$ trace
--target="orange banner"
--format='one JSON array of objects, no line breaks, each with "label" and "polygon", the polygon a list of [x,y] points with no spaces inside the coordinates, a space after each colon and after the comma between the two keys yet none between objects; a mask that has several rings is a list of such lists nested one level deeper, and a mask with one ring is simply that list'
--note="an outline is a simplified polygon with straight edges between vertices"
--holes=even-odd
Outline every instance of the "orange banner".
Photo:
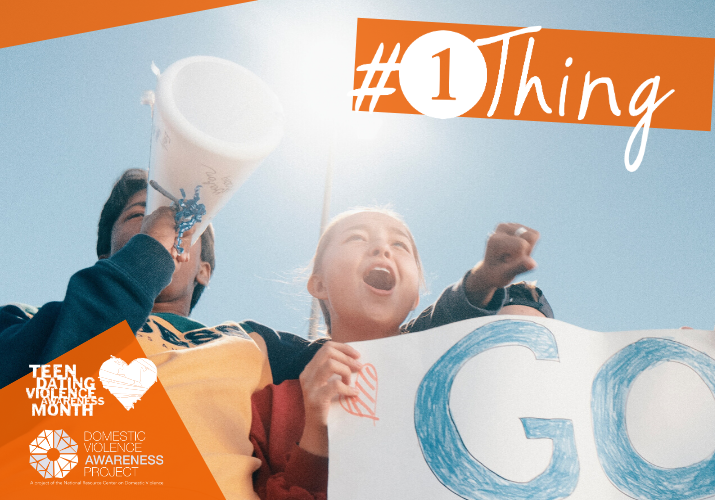
[{"label": "orange banner", "polygon": [[369,19],[358,19],[353,101],[359,110],[398,113],[420,113],[441,118],[460,116],[486,118],[627,126],[649,127],[709,131],[711,126],[715,45],[715,39],[667,36],[546,29],[537,26],[525,28]]},{"label": "orange banner", "polygon": [[0,390],[3,416],[0,436],[0,494],[3,498],[142,499],[224,499],[222,493],[162,385],[156,378],[156,367],[148,360],[128,325],[124,322],[85,343],[44,366],[33,365],[33,372]]},{"label": "orange banner", "polygon": [[253,0],[189,0],[157,1],[151,2],[132,0],[111,3],[86,0],[73,0],[60,2],[49,0],[31,0],[22,2],[5,2],[0,10],[0,48],[119,26],[247,2]]}]

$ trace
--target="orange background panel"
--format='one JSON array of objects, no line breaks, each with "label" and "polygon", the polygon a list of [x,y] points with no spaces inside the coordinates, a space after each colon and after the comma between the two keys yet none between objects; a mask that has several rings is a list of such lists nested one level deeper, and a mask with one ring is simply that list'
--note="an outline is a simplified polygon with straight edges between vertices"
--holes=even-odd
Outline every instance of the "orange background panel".
[{"label": "orange background panel", "polygon": [[246,2],[252,0],[197,0],[145,1],[131,0],[108,2],[101,2],[86,0],[70,0],[66,1],[46,0],[29,0],[25,1],[5,1],[0,11],[0,47],[5,47],[119,26]]},{"label": "orange background panel", "polygon": [[[47,498],[80,500],[147,499],[169,498],[173,500],[196,499],[208,500],[224,498],[219,488],[159,380],[127,411],[99,380],[99,370],[103,362],[113,356],[123,359],[127,364],[145,355],[127,323],[123,322],[56,359],[51,364],[76,365],[77,378],[93,377],[96,388],[95,395],[104,398],[104,405],[95,405],[93,416],[31,416],[32,403],[41,403],[36,399],[28,399],[26,388],[36,387],[36,382],[31,373],[0,390],[3,416],[0,432],[0,498]],[[83,473],[88,455],[107,455],[103,453],[86,452],[83,431],[144,431],[146,436],[139,454],[163,456],[163,465],[140,465],[134,477],[92,477]],[[42,431],[63,429],[78,445],[78,463],[64,478],[44,479],[30,464],[30,444]],[[162,486],[112,485],[64,485],[64,481],[147,481],[163,482]],[[123,455],[132,453],[117,452],[112,454]]]},{"label": "orange background panel", "polygon": [[[657,99],[672,89],[676,90],[654,112],[651,127],[710,131],[715,57],[715,39],[703,38],[545,29],[537,32],[519,35],[510,39],[503,85],[497,109],[491,118],[519,120],[628,126],[635,126],[641,117],[630,117],[629,104],[636,89],[647,79],[660,76]],[[401,46],[399,62],[408,46],[423,34],[439,30],[454,31],[474,40],[510,32],[521,28],[492,26],[368,19],[358,19],[355,67],[371,62],[380,44],[385,44],[381,62],[385,62],[398,42]],[[486,118],[496,89],[502,46],[502,42],[480,47],[487,65],[488,71],[486,88],[479,102],[463,116]],[[533,76],[540,78],[546,102],[553,112],[548,115],[539,105],[534,87],[530,90],[519,116],[513,115],[528,43],[530,35],[535,41],[527,80]],[[620,117],[612,114],[605,85],[600,84],[593,89],[585,119],[578,120],[585,75],[590,71],[590,81],[607,76],[613,81]],[[385,86],[397,89],[392,95],[380,97],[374,111],[417,114],[400,90],[398,72],[392,72]],[[559,116],[559,101],[563,77],[569,75],[564,117]],[[366,73],[355,71],[353,88],[361,87]],[[637,108],[651,92],[649,85],[636,103]],[[366,97],[360,109],[367,111],[371,97]],[[565,63],[568,57],[573,57],[573,64],[567,69]],[[371,86],[375,86],[380,77],[377,72]]]}]

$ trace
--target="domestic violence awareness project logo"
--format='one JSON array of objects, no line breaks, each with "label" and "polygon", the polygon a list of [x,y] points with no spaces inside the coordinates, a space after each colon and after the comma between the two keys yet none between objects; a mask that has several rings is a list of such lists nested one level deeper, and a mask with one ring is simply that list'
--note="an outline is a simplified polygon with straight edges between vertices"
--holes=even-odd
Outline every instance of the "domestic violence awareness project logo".
[{"label": "domestic violence awareness project logo", "polygon": [[[83,435],[83,452],[88,453],[83,458],[82,476],[89,478],[115,478],[136,477],[138,469],[143,466],[159,466],[164,464],[164,455],[146,454],[143,449],[147,438],[145,431],[90,431],[84,430]],[[79,462],[79,445],[68,433],[61,429],[59,430],[43,430],[30,444],[30,465],[44,478],[64,478]]]},{"label": "domestic violence awareness project logo", "polygon": [[370,19],[358,19],[353,98],[353,110],[419,114],[438,118],[464,117],[625,126],[631,129],[625,144],[624,163],[628,171],[637,171],[644,158],[650,128],[710,131],[715,53],[715,39],[548,29],[536,26],[522,28]]},{"label": "domestic violence awareness project logo", "polygon": [[77,465],[78,461],[77,450],[78,452],[78,444],[63,430],[43,430],[30,445],[30,464],[43,478],[62,478]]}]

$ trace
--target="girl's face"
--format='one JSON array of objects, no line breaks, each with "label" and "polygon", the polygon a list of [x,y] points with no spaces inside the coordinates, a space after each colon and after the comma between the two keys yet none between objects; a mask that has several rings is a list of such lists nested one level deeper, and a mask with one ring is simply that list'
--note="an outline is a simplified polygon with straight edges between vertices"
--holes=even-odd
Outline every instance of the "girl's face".
[{"label": "girl's face", "polygon": [[380,212],[361,212],[343,219],[332,229],[330,238],[316,272],[311,277],[308,284],[309,293],[326,302],[331,316],[331,332],[334,340],[342,342],[379,338],[398,333],[401,324],[418,303],[420,277],[412,242],[407,229],[400,221]]}]

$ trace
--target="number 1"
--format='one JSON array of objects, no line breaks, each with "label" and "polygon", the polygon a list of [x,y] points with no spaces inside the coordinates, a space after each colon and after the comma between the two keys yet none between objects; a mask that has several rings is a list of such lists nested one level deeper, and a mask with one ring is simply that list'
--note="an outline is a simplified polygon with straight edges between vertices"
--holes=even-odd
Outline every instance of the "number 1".
[{"label": "number 1", "polygon": [[438,58],[440,65],[440,81],[439,94],[431,99],[435,100],[457,100],[450,95],[449,83],[450,69],[450,47],[441,52],[434,55],[433,58]]}]

